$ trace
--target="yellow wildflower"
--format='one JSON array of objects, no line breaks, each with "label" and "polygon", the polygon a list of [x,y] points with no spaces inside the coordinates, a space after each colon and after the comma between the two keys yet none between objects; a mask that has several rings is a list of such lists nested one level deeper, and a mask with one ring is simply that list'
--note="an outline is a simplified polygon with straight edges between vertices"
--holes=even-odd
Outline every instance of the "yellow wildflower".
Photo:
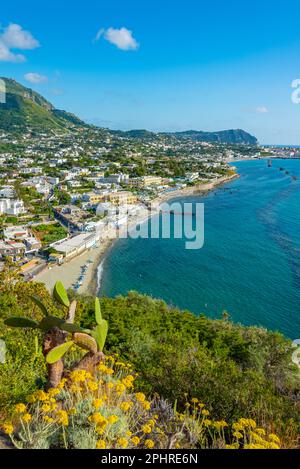
[{"label": "yellow wildflower", "polygon": [[93,402],[93,406],[96,408],[94,409],[99,409],[103,404],[103,400],[101,399],[94,399]]},{"label": "yellow wildflower", "polygon": [[269,444],[268,442],[267,448],[272,449],[280,449],[280,446],[274,442],[270,442]]},{"label": "yellow wildflower", "polygon": [[257,425],[256,422],[252,419],[248,419],[248,424],[251,428],[255,429]]},{"label": "yellow wildflower", "polygon": [[127,387],[125,388],[132,388],[133,386],[134,377],[131,375],[130,375],[126,376],[126,377],[122,379],[122,383]]},{"label": "yellow wildflower", "polygon": [[42,412],[43,412],[47,413],[51,411],[51,405],[47,403],[46,403],[44,404],[43,404],[41,408]]},{"label": "yellow wildflower", "polygon": [[243,434],[241,432],[237,431],[235,431],[234,433],[233,431],[233,436],[238,439],[239,439],[243,438]]},{"label": "yellow wildflower", "polygon": [[143,408],[146,410],[150,410],[151,406],[150,402],[146,401],[142,403]]},{"label": "yellow wildflower", "polygon": [[13,433],[14,429],[13,425],[11,425],[13,424],[9,422],[2,424],[2,429],[5,434],[10,435]]},{"label": "yellow wildflower", "polygon": [[133,405],[132,402],[127,402],[125,401],[120,404],[120,409],[125,412],[127,412],[132,406]]},{"label": "yellow wildflower", "polygon": [[116,392],[120,395],[126,390],[126,386],[122,383],[117,383],[115,387]]},{"label": "yellow wildflower", "polygon": [[246,444],[244,445],[244,449],[248,449],[252,450],[257,449],[265,449],[265,447],[259,444],[255,444],[251,443],[252,444]]},{"label": "yellow wildflower", "polygon": [[59,424],[63,426],[68,426],[69,422],[68,415],[66,411],[64,410],[60,410],[56,413],[58,425]]},{"label": "yellow wildflower", "polygon": [[152,428],[151,426],[146,424],[147,425],[143,425],[142,428],[141,427],[143,433],[146,434],[150,434],[152,432]]},{"label": "yellow wildflower", "polygon": [[136,436],[135,436],[131,438],[131,440],[133,444],[133,445],[137,446],[140,442],[140,438]]},{"label": "yellow wildflower", "polygon": [[213,423],[213,425],[218,431],[223,428],[227,427],[228,425],[225,421],[221,420],[223,421],[217,421]]},{"label": "yellow wildflower", "polygon": [[205,426],[210,426],[212,423],[213,422],[209,419],[204,419],[203,423],[204,423]]},{"label": "yellow wildflower", "polygon": [[118,421],[119,420],[118,416],[114,415],[110,415],[112,416],[109,416],[107,420],[108,420],[108,423],[112,425]]},{"label": "yellow wildflower", "polygon": [[105,431],[105,427],[101,426],[96,426],[95,430],[98,435],[103,435]]},{"label": "yellow wildflower", "polygon": [[52,398],[59,394],[60,393],[60,389],[56,388],[52,388],[48,391],[48,396],[49,394],[50,398]]},{"label": "yellow wildflower", "polygon": [[66,377],[65,379],[64,377],[60,382],[57,387],[59,390],[63,389],[67,381]]},{"label": "yellow wildflower", "polygon": [[49,399],[49,395],[42,390],[38,390],[37,392],[36,390],[35,396],[37,400],[43,402],[43,401],[47,401]]},{"label": "yellow wildflower", "polygon": [[150,439],[146,439],[145,442],[145,444],[146,448],[151,449],[154,447],[154,441]]},{"label": "yellow wildflower", "polygon": [[101,363],[98,365],[98,371],[103,372],[105,372],[107,370],[107,366],[105,364]]},{"label": "yellow wildflower", "polygon": [[84,370],[76,370],[70,373],[70,379],[75,383],[85,382],[87,378],[89,378],[91,377],[90,373],[88,373]]},{"label": "yellow wildflower", "polygon": [[98,388],[98,384],[94,381],[88,381],[87,384],[88,389],[93,392],[94,390],[95,392]]},{"label": "yellow wildflower", "polygon": [[119,438],[117,441],[118,445],[123,448],[126,448],[128,445],[128,440],[125,438]]},{"label": "yellow wildflower", "polygon": [[233,430],[239,431],[243,431],[244,427],[243,426],[240,422],[234,422],[232,426]]},{"label": "yellow wildflower", "polygon": [[43,417],[43,419],[46,423],[50,423],[49,424],[54,422],[54,419],[53,418],[46,415]]},{"label": "yellow wildflower", "polygon": [[266,435],[266,431],[262,428],[256,428],[256,430],[255,430],[257,434],[265,436],[263,435]]},{"label": "yellow wildflower", "polygon": [[76,415],[77,413],[77,412],[76,408],[72,407],[74,408],[70,408],[68,411],[69,415]]},{"label": "yellow wildflower", "polygon": [[128,430],[127,432],[126,430],[126,436],[131,437],[132,436],[132,432]]},{"label": "yellow wildflower", "polygon": [[29,423],[32,419],[32,415],[28,413],[25,413],[22,417],[23,421],[27,423]]},{"label": "yellow wildflower", "polygon": [[211,415],[210,414],[210,413],[207,409],[203,409],[202,411],[202,415],[207,416]]},{"label": "yellow wildflower", "polygon": [[104,427],[107,425],[108,421],[104,416],[99,413],[94,413],[87,419],[91,422],[99,426],[100,427]]},{"label": "yellow wildflower", "polygon": [[96,444],[96,449],[104,449],[106,448],[106,444],[105,440],[101,439],[102,440],[98,440]]},{"label": "yellow wildflower", "polygon": [[147,422],[148,424],[149,425],[153,427],[154,427],[156,423],[154,419],[152,419]]},{"label": "yellow wildflower", "polygon": [[273,442],[280,444],[280,440],[278,436],[275,434],[271,433],[270,435],[269,433],[269,440],[271,440]]},{"label": "yellow wildflower", "polygon": [[145,401],[146,397],[144,393],[139,392],[135,394],[135,396],[138,402],[142,402],[141,403]]},{"label": "yellow wildflower", "polygon": [[196,398],[192,398],[191,401],[193,403],[197,403],[200,401]]},{"label": "yellow wildflower", "polygon": [[15,408],[15,412],[19,414],[21,414],[25,412],[26,410],[26,405],[22,403],[20,403],[16,405]]}]

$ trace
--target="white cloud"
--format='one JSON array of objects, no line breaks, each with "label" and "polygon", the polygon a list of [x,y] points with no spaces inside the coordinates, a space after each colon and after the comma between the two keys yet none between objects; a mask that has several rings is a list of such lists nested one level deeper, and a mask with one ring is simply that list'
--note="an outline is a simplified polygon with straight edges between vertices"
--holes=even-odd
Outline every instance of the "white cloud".
[{"label": "white cloud", "polygon": [[28,72],[30,73],[25,74],[24,77],[27,81],[33,84],[38,84],[43,83],[48,81],[48,79],[46,76],[38,74],[39,73]]},{"label": "white cloud", "polygon": [[16,24],[10,24],[5,30],[1,37],[1,38],[4,43],[8,48],[25,50],[29,50],[34,49],[40,46],[39,42],[35,39],[29,31],[24,30],[20,25]]},{"label": "white cloud", "polygon": [[10,49],[0,40],[0,61],[13,62],[17,63],[24,62],[26,59],[24,55],[20,54],[16,54],[10,51]]},{"label": "white cloud", "polygon": [[100,29],[97,34],[95,40],[97,41],[103,36],[105,40],[106,40],[118,48],[122,50],[135,50],[140,46],[136,40],[133,36],[132,31],[131,31],[124,27],[117,29],[111,27],[107,29]]},{"label": "white cloud", "polygon": [[9,24],[0,35],[0,61],[16,62],[24,62],[26,59],[24,55],[12,52],[12,49],[25,50],[31,50],[36,48],[40,46],[39,42],[35,39],[29,31],[24,30],[20,25],[16,24]]},{"label": "white cloud", "polygon": [[259,113],[263,114],[264,113],[268,113],[269,111],[267,107],[264,106],[260,106],[256,108],[256,112]]}]

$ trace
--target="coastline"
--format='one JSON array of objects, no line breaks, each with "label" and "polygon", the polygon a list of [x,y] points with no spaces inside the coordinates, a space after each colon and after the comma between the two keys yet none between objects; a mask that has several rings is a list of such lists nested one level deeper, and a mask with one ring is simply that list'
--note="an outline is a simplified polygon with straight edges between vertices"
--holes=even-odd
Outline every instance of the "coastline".
[{"label": "coastline", "polygon": [[[99,285],[99,267],[106,257],[115,242],[118,238],[112,238],[107,236],[100,241],[100,245],[96,246],[76,257],[61,265],[57,265],[51,268],[46,269],[35,277],[32,281],[44,284],[49,291],[52,290],[57,280],[61,280],[67,289],[72,288],[72,286],[77,280],[80,275],[81,267],[88,262],[89,262],[83,283],[77,292],[81,294],[96,295]],[[239,178],[238,174],[227,177],[226,176],[207,183],[171,191],[161,195],[151,202],[158,205],[164,202],[180,197],[187,197],[199,194],[204,194],[235,179]],[[141,224],[154,214],[150,214],[145,217],[145,212],[142,217],[136,216],[131,219],[127,228]]]}]

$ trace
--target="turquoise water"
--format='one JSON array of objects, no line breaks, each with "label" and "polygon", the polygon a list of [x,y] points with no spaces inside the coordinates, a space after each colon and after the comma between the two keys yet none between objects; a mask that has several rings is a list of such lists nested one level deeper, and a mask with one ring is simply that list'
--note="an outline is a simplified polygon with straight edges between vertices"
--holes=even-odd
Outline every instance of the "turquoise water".
[{"label": "turquoise water", "polygon": [[[104,272],[101,282],[100,294],[110,296],[126,293],[131,290],[136,290],[164,300],[171,304],[198,314],[203,313],[209,317],[218,318],[225,309],[229,312],[232,320],[248,325],[260,325],[273,330],[279,330],[292,338],[300,337],[300,160],[274,160],[270,169],[266,160],[240,162],[236,164],[240,178],[204,196],[191,197],[179,200],[183,202],[205,202],[205,244],[201,250],[185,250],[185,239],[136,239],[118,240],[104,262]],[[299,176],[298,180],[291,180],[291,174]],[[290,174],[280,170],[283,166]]]}]

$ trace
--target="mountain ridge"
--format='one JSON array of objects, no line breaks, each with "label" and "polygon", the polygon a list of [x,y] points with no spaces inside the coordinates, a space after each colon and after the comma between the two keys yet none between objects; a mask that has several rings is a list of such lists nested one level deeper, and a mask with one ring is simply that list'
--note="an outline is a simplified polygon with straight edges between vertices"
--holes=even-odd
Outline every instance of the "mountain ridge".
[{"label": "mountain ridge", "polygon": [[[57,109],[46,99],[42,95],[28,87],[22,85],[15,80],[4,77],[0,77],[5,82],[6,88],[6,103],[0,104],[0,129],[6,131],[15,132],[27,130],[44,131],[49,131],[58,130],[65,131],[80,127],[92,127],[73,114],[66,111]],[[241,129],[232,129],[212,132],[193,130],[188,130],[180,132],[154,132],[143,129],[135,129],[128,131],[119,131],[107,129],[112,134],[127,138],[147,140],[151,140],[166,137],[173,137],[180,140],[187,139],[202,142],[258,145],[256,137]]]},{"label": "mountain ridge", "polygon": [[4,77],[0,77],[4,81],[6,88],[6,102],[0,104],[0,129],[7,131],[14,131],[35,130],[39,131],[54,130],[65,130],[70,129],[75,126],[85,126],[87,125],[76,116],[66,111],[56,109],[53,105],[40,94],[33,90],[22,85],[13,79],[9,79]]}]

